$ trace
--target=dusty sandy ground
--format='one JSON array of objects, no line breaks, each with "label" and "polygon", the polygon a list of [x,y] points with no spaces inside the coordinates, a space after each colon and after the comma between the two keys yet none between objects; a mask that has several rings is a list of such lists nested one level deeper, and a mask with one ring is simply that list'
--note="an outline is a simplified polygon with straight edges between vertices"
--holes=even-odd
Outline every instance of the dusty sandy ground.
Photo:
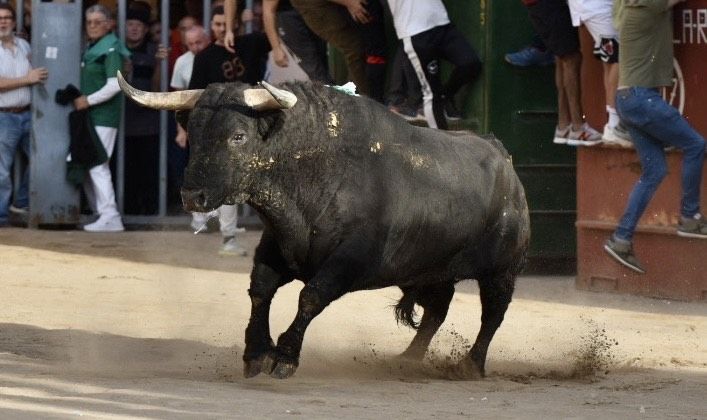
[{"label": "dusty sandy ground", "polygon": [[[707,414],[707,305],[575,291],[572,277],[522,277],[506,319],[489,349],[488,377],[481,381],[450,381],[444,375],[445,356],[461,352],[475,336],[480,325],[477,286],[472,282],[460,284],[442,332],[436,337],[431,358],[422,366],[401,366],[392,359],[412,339],[413,331],[396,325],[391,308],[399,296],[397,288],[351,294],[334,303],[314,321],[306,336],[300,368],[293,378],[282,381],[263,376],[247,380],[241,376],[243,338],[250,308],[247,291],[251,258],[223,258],[215,255],[220,239],[215,233],[195,236],[188,232],[131,232],[116,234],[27,230],[7,228],[0,231],[0,418],[244,418],[633,418],[705,418]],[[299,283],[282,288],[273,304],[272,327],[275,338],[290,322],[296,306]],[[252,249],[260,233],[247,231],[242,240]]]}]

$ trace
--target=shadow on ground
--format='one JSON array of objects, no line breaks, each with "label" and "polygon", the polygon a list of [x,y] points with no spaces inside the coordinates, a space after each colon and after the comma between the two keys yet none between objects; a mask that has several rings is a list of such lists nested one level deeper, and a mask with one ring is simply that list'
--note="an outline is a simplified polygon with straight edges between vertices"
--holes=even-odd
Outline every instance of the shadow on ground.
[{"label": "shadow on ground", "polygon": [[261,231],[248,231],[239,235],[238,239],[249,252],[247,257],[221,256],[217,253],[223,239],[219,233],[194,234],[187,231],[134,231],[114,233],[91,233],[80,231],[56,231],[13,228],[0,229],[0,244],[5,245],[26,247],[64,253],[112,258],[141,263],[164,264],[172,266],[233,272],[250,272],[253,252],[260,238]]}]

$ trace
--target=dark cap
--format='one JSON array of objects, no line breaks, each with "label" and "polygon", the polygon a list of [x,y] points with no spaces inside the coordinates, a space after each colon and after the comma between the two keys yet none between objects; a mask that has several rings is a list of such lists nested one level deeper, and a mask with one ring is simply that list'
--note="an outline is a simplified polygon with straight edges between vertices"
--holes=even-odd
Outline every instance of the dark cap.
[{"label": "dark cap", "polygon": [[136,20],[140,21],[146,25],[148,25],[150,20],[150,15],[149,11],[145,10],[128,9],[126,17],[126,20]]}]

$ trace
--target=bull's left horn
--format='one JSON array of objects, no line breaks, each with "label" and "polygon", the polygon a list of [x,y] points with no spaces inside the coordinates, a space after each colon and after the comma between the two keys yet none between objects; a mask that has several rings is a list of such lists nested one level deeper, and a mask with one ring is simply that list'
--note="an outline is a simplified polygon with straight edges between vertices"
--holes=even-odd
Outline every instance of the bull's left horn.
[{"label": "bull's left horn", "polygon": [[247,105],[257,110],[280,109],[288,109],[293,107],[297,101],[297,97],[291,92],[277,88],[262,80],[261,84],[264,89],[246,89],[244,92],[244,100]]},{"label": "bull's left horn", "polygon": [[193,109],[197,101],[203,92],[203,89],[186,90],[171,92],[148,92],[137,89],[131,86],[123,77],[119,70],[117,76],[119,86],[126,95],[128,97],[139,104],[150,108],[170,110],[184,110]]}]

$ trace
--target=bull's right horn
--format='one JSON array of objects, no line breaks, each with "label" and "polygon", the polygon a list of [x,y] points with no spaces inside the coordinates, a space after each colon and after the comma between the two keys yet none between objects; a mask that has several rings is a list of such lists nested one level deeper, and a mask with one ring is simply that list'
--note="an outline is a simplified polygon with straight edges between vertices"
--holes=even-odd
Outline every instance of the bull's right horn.
[{"label": "bull's right horn", "polygon": [[178,110],[184,110],[193,109],[197,101],[203,92],[203,89],[186,90],[171,92],[148,92],[137,89],[131,86],[123,77],[119,70],[117,76],[119,86],[126,95],[128,97],[139,104],[153,109]]}]

